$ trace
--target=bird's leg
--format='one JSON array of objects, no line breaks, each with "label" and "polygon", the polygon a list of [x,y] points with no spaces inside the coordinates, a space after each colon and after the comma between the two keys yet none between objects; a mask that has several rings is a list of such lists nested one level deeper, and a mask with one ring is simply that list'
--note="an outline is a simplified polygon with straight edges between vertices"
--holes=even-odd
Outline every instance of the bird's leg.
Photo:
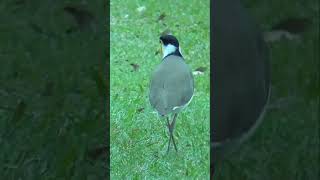
[{"label": "bird's leg", "polygon": [[173,133],[175,125],[177,114],[178,113],[175,113],[172,121],[170,125],[170,130],[169,128],[170,132],[170,137],[172,140],[174,147],[176,151],[177,153],[177,150],[178,152],[177,147],[174,140]]},{"label": "bird's leg", "polygon": [[170,125],[169,119],[167,116],[167,124],[169,132],[169,141],[168,145],[167,152],[168,153],[170,149],[171,140],[172,140],[174,147],[177,153],[177,148],[176,144],[174,140],[173,133],[175,125],[177,114],[178,113],[174,114],[173,120],[172,121]]},{"label": "bird's leg", "polygon": [[167,125],[169,132],[169,141],[168,145],[167,152],[168,153],[170,149],[171,139],[171,128],[169,120],[169,117],[167,117]]}]

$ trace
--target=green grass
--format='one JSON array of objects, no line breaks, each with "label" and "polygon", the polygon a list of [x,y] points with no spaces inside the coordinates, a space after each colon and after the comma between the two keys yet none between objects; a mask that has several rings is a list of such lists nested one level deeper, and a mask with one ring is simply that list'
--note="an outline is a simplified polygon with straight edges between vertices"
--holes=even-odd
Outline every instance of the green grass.
[{"label": "green grass", "polygon": [[314,180],[319,178],[319,78],[319,2],[315,1],[272,1],[268,0],[256,1],[247,0],[245,4],[256,21],[259,22],[263,30],[268,30],[274,24],[288,17],[305,17],[310,18],[313,23],[307,32],[303,33],[300,41],[294,41],[284,40],[270,44],[271,55],[272,93],[271,106],[278,105],[278,107],[269,109],[263,122],[252,138],[244,144],[240,148],[221,163],[216,165],[217,167],[215,179],[222,180],[234,179],[241,180],[297,179],[302,180]]},{"label": "green grass", "polygon": [[[110,31],[110,67],[111,75],[110,87],[111,93],[110,108],[111,116],[110,120],[111,128],[110,136],[111,142],[111,179],[151,179],[158,178],[183,179],[194,177],[201,179],[208,179],[209,175],[209,113],[210,109],[209,102],[210,97],[209,68],[210,63],[209,58],[209,1],[200,2],[191,0],[185,1],[130,1],[120,0],[111,2]],[[161,61],[161,55],[154,53],[160,48],[159,41],[160,33],[168,29],[179,39],[183,54],[187,62],[193,70],[201,66],[208,67],[204,75],[195,77],[195,96],[190,104],[178,117],[174,134],[179,151],[175,153],[173,147],[168,155],[165,155],[168,141],[168,133],[165,123],[166,121],[153,112],[148,99],[149,83],[152,71]],[[130,65],[132,63],[139,64],[139,69],[135,72]],[[140,13],[136,9],[140,6],[145,6],[146,10]],[[162,22],[156,21],[162,13],[166,15]],[[139,112],[140,107],[144,110]]]},{"label": "green grass", "polygon": [[[75,25],[75,21],[63,11],[63,7],[69,2],[45,1],[0,1],[0,8],[0,38],[0,100],[1,104],[0,111],[0,169],[1,179],[56,179],[60,177],[64,179],[106,179],[106,157],[102,155],[95,158],[91,155],[95,149],[107,144],[106,140],[107,134],[106,128],[104,95],[100,95],[99,85],[105,78],[99,74],[103,73],[106,59],[105,48],[105,40],[106,32],[99,31],[95,34],[89,31],[76,32],[66,35],[66,30]],[[91,3],[84,7],[92,12],[96,18],[105,16],[102,4]],[[42,29],[42,33],[30,24],[34,24]],[[21,100],[26,105],[18,106]],[[72,4],[80,4],[80,1],[74,2]]]}]

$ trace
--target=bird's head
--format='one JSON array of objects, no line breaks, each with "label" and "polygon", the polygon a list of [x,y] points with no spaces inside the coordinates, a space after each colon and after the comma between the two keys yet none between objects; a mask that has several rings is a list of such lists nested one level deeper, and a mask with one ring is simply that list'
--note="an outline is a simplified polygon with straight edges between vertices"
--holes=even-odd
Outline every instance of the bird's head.
[{"label": "bird's head", "polygon": [[169,55],[170,54],[179,55],[177,56],[182,56],[181,49],[179,45],[179,42],[175,36],[171,35],[163,35],[160,37],[161,49],[163,56],[163,58]]}]

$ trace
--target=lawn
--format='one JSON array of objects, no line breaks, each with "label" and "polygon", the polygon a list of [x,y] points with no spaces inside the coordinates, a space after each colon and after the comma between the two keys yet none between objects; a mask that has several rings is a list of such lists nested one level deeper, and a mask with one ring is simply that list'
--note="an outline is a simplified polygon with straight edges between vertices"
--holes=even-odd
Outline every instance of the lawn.
[{"label": "lawn", "polygon": [[[200,179],[209,179],[209,140],[210,108],[209,104],[210,98],[209,67],[210,63],[209,48],[209,26],[209,1],[200,2],[191,0],[183,1],[128,1],[120,0],[110,2],[110,74],[110,117],[111,179],[151,179],[158,178],[183,179],[193,177]],[[177,154],[172,147],[170,154],[166,154],[168,139],[168,133],[165,123],[166,121],[153,112],[148,99],[149,83],[152,71],[161,61],[161,55],[156,52],[160,49],[159,40],[160,34],[168,29],[179,39],[183,54],[187,63],[194,70],[199,67],[207,67],[203,75],[195,76],[195,95],[193,100],[185,110],[178,115],[175,132],[175,138],[178,148]]]},{"label": "lawn", "polygon": [[289,1],[263,0],[259,1],[245,0],[244,4],[255,21],[259,23],[264,31],[270,30],[273,25],[289,17],[305,17],[311,20],[312,24],[307,31],[302,34],[300,40],[282,40],[269,44],[271,53],[271,66],[272,96],[268,111],[263,122],[251,139],[242,145],[240,149],[227,157],[223,162],[217,165],[215,180],[227,180],[231,179],[244,180],[296,179],[307,180],[314,180],[319,178],[319,80],[319,2],[314,0],[310,1]]}]

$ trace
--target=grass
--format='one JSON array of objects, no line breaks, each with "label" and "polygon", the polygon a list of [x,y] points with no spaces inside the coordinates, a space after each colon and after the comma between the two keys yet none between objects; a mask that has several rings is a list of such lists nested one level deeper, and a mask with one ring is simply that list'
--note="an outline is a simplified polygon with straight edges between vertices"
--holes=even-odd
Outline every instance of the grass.
[{"label": "grass", "polygon": [[[193,70],[201,66],[209,67],[209,1],[196,2],[191,0],[185,1],[128,1],[111,1],[110,32],[110,69],[111,74],[110,81],[110,119],[111,175],[111,179],[161,179],[165,178],[176,179],[183,179],[193,177],[201,179],[208,179],[209,175],[209,92],[209,69],[204,75],[195,77],[196,91],[195,96],[189,106],[183,112],[178,115],[175,132],[175,137],[179,152],[175,153],[173,147],[167,156],[166,151],[168,140],[168,134],[164,119],[157,116],[150,107],[148,97],[149,83],[152,71],[161,61],[161,55],[154,53],[160,48],[159,41],[160,33],[168,29],[179,39],[183,54],[187,62]],[[140,66],[136,71],[129,65],[133,63]],[[159,21],[156,19],[165,12],[165,18]],[[142,6],[146,7],[144,11],[138,12],[137,8]]]},{"label": "grass", "polygon": [[229,155],[227,159],[217,166],[215,178],[221,180],[235,179],[242,180],[286,179],[313,180],[319,178],[319,87],[319,2],[315,1],[302,2],[294,1],[271,1],[267,0],[257,1],[246,0],[244,4],[247,6],[249,11],[257,22],[259,22],[263,30],[269,30],[271,26],[288,17],[308,17],[313,23],[307,32],[303,33],[300,41],[296,41],[284,40],[270,44],[271,53],[272,93],[271,105],[277,105],[277,108],[273,108],[269,110],[262,124],[251,139],[244,144],[234,153]]},{"label": "grass", "polygon": [[[104,37],[106,33],[101,30],[94,33],[88,30],[71,33],[65,33],[70,27],[75,26],[75,21],[62,10],[70,2],[42,1],[0,1],[0,20],[5,23],[0,23],[0,57],[1,61],[0,72],[0,150],[0,169],[1,179],[94,179],[103,179],[107,177],[105,151],[99,154],[95,153],[101,147],[106,146],[106,128],[104,95],[99,95],[101,84],[105,78],[101,75],[104,71],[106,57],[105,50],[105,38],[99,38]],[[94,14],[96,18],[105,16],[102,3],[91,3],[83,6]],[[80,1],[73,1],[73,4],[79,5]],[[98,20],[97,25],[101,25]]]}]

